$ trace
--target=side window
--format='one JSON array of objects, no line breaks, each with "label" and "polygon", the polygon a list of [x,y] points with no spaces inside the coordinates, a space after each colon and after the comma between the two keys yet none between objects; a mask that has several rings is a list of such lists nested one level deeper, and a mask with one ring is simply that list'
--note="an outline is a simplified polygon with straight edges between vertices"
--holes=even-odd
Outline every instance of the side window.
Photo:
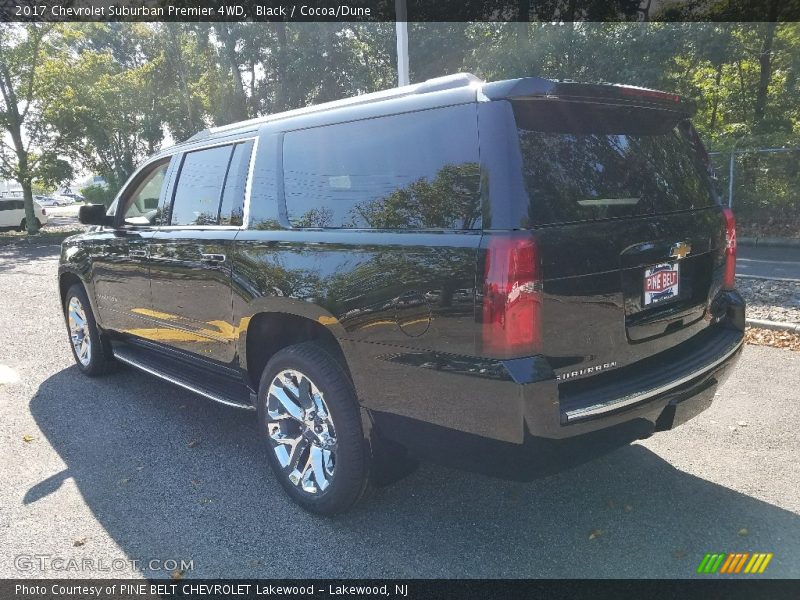
[{"label": "side window", "polygon": [[467,230],[481,228],[479,190],[480,178],[475,104],[468,104],[364,120],[290,132],[285,135],[283,153],[285,198],[289,220],[294,227],[409,229],[429,228]]},{"label": "side window", "polygon": [[158,205],[169,164],[169,158],[163,161],[154,164],[133,187],[131,193],[123,196],[124,216],[124,223],[128,225],[154,225],[157,221],[159,214]]},{"label": "side window", "polygon": [[244,193],[253,145],[252,140],[246,142],[216,147],[186,153],[183,159],[175,189],[169,224],[186,226],[197,225],[231,225],[240,226],[243,222]]},{"label": "side window", "polygon": [[245,188],[248,175],[253,145],[253,140],[235,145],[226,179],[221,202],[219,224],[224,225],[239,226],[243,225],[243,212]]},{"label": "side window", "polygon": [[220,198],[231,155],[232,146],[228,145],[185,153],[175,189],[169,225],[218,225]]}]

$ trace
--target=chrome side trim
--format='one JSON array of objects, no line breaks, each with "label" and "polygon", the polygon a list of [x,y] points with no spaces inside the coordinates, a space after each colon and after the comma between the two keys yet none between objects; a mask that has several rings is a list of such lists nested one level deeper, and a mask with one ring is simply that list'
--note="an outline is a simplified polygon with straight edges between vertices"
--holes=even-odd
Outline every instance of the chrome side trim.
[{"label": "chrome side trim", "polygon": [[114,355],[116,359],[135,368],[190,391],[206,398],[224,405],[246,410],[255,410],[255,406],[242,404],[230,401],[200,389],[143,365],[132,359],[119,354],[115,350]]},{"label": "chrome side trim", "polygon": [[564,414],[569,423],[597,416],[648,400],[648,399],[666,392],[706,373],[712,370],[736,353],[744,345],[744,340],[741,340],[717,359],[697,370],[661,386],[610,401],[567,411]]}]

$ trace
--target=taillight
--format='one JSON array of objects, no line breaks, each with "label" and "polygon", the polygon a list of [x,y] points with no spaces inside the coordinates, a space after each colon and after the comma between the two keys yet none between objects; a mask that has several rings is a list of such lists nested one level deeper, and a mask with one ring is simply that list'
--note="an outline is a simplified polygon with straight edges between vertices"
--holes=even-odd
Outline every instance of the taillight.
[{"label": "taillight", "polygon": [[43,208],[41,209],[42,215],[46,216],[46,214],[47,214],[45,209]]},{"label": "taillight", "polygon": [[736,234],[735,221],[733,211],[729,208],[723,208],[722,211],[725,223],[725,260],[724,273],[722,285],[723,289],[731,290],[735,288],[736,250],[737,243],[736,240]]},{"label": "taillight", "polygon": [[534,237],[529,233],[490,236],[486,255],[483,304],[482,339],[484,352],[498,357],[531,356],[540,350],[540,322],[541,290],[539,256]]}]

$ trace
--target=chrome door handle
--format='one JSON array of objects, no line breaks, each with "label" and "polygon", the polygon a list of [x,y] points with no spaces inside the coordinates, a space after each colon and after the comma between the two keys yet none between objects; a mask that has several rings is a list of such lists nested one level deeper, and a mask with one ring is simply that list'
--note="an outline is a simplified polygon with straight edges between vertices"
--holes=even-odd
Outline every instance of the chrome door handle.
[{"label": "chrome door handle", "polygon": [[224,263],[226,259],[226,255],[222,254],[208,253],[210,254],[204,253],[201,256],[201,260],[205,262],[220,263]]},{"label": "chrome door handle", "polygon": [[146,258],[148,254],[146,250],[130,250],[129,252],[129,256],[132,257],[142,258]]}]

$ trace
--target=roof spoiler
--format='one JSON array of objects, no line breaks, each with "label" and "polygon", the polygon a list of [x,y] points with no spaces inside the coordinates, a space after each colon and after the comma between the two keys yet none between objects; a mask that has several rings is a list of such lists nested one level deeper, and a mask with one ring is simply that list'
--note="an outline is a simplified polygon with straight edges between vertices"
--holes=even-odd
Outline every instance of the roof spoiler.
[{"label": "roof spoiler", "polygon": [[593,84],[551,80],[538,77],[521,78],[488,83],[483,86],[483,95],[492,100],[506,99],[511,100],[534,99],[557,99],[638,106],[667,110],[691,116],[697,108],[693,102],[676,94],[642,87],[605,83]]}]

